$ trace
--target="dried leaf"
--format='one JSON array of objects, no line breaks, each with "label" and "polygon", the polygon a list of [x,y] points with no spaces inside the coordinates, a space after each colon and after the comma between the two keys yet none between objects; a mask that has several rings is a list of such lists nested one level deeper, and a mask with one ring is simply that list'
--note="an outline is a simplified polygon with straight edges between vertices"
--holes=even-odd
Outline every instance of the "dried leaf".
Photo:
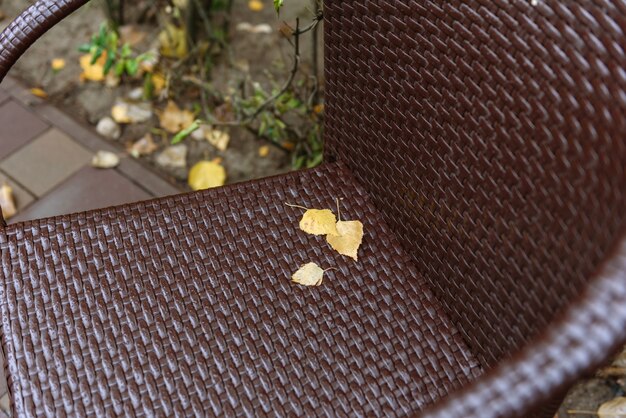
[{"label": "dried leaf", "polygon": [[262,24],[254,25],[247,22],[240,22],[236,27],[237,30],[251,33],[256,34],[270,34],[274,31],[271,26],[267,24]]},{"label": "dried leaf", "polygon": [[248,4],[249,9],[256,12],[263,10],[264,6],[263,2],[259,0],[250,0]]},{"label": "dried leaf", "polygon": [[258,153],[259,157],[264,158],[268,156],[270,152],[270,147],[266,145],[259,147]]},{"label": "dried leaf", "polygon": [[597,413],[599,418],[622,418],[626,417],[626,397],[619,397],[604,403],[600,406]]},{"label": "dried leaf", "polygon": [[314,113],[319,115],[320,114],[324,112],[324,104],[317,104],[319,105],[315,105],[313,108]]},{"label": "dried leaf", "polygon": [[338,236],[327,235],[327,241],[333,249],[343,255],[353,258],[355,261],[358,260],[358,250],[361,244],[364,233],[363,230],[363,224],[359,221],[338,221],[336,227],[339,234]]},{"label": "dried leaf", "polygon": [[30,91],[33,95],[40,98],[45,99],[49,96],[48,95],[43,89],[39,88],[31,88]]},{"label": "dried leaf", "polygon": [[95,81],[100,82],[105,80],[104,67],[106,60],[106,52],[104,52],[97,61],[93,64],[91,64],[92,58],[91,54],[87,54],[80,57],[79,61],[81,67],[83,71],[79,77],[83,80]]},{"label": "dried leaf", "polygon": [[13,194],[12,188],[5,182],[0,188],[0,205],[2,209],[2,215],[6,221],[7,220],[14,216],[17,212],[17,210]]},{"label": "dried leaf", "polygon": [[306,286],[319,286],[322,284],[325,271],[316,264],[312,262],[303,266],[291,276],[294,283],[300,284]]},{"label": "dried leaf", "polygon": [[92,159],[91,164],[93,167],[107,169],[116,167],[120,162],[120,158],[114,153],[107,151],[98,151]]},{"label": "dried leaf", "polygon": [[195,191],[218,187],[224,185],[226,178],[226,172],[223,166],[214,161],[200,161],[191,168],[188,178],[188,185]]},{"label": "dried leaf", "polygon": [[66,62],[64,59],[60,58],[56,58],[51,61],[51,66],[52,70],[57,71],[59,71],[65,68],[66,64]]},{"label": "dried leaf", "polygon": [[160,51],[163,56],[171,58],[184,58],[188,53],[187,40],[185,30],[170,23],[168,23],[163,31],[159,35],[158,37],[160,45]]},{"label": "dried leaf", "polygon": [[321,210],[313,209],[309,209],[304,214],[299,224],[301,230],[307,233],[315,235],[339,235],[336,225],[337,221],[335,215],[331,210],[325,209]]},{"label": "dried leaf", "polygon": [[156,73],[152,75],[152,81],[154,88],[155,93],[159,94],[165,87],[166,83],[166,80],[162,73]]},{"label": "dried leaf", "polygon": [[151,155],[158,147],[155,143],[151,134],[148,133],[129,147],[128,148],[129,154],[135,158],[139,158],[141,156]]},{"label": "dried leaf", "polygon": [[221,151],[225,151],[228,147],[230,140],[230,135],[226,132],[214,129],[208,129],[205,133],[205,137],[208,142],[216,148]]},{"label": "dried leaf", "polygon": [[159,118],[161,127],[172,134],[176,134],[190,126],[195,121],[194,115],[191,111],[185,110],[181,110],[173,101],[169,101],[167,107],[159,114]]}]

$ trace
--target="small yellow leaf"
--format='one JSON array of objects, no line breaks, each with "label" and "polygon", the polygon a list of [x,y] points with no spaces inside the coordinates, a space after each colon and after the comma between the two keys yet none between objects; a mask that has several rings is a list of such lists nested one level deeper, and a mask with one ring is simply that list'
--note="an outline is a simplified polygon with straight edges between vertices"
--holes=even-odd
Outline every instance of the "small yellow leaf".
[{"label": "small yellow leaf", "polygon": [[597,414],[599,418],[622,418],[626,417],[626,397],[618,397],[614,399],[604,403],[599,407]]},{"label": "small yellow leaf", "polygon": [[331,246],[335,250],[341,254],[353,258],[355,261],[358,260],[358,250],[361,244],[364,233],[363,230],[363,224],[359,221],[338,221],[336,227],[339,234],[338,236],[327,235],[327,241]]},{"label": "small yellow leaf", "polygon": [[17,210],[13,194],[12,188],[5,182],[0,188],[0,204],[2,211],[2,215],[6,221],[7,220],[14,216],[17,212]]},{"label": "small yellow leaf", "polygon": [[158,37],[160,45],[160,51],[163,56],[170,58],[183,58],[188,54],[187,39],[185,30],[170,23],[168,23],[163,31],[159,35]]},{"label": "small yellow leaf", "polygon": [[337,221],[335,215],[332,211],[327,209],[322,210],[312,209],[308,209],[304,214],[299,224],[301,230],[307,233],[315,235],[339,235],[336,226]]},{"label": "small yellow leaf", "polygon": [[56,58],[51,61],[51,68],[55,71],[59,71],[66,67],[66,62],[64,59],[60,58]]},{"label": "small yellow leaf", "polygon": [[208,142],[219,150],[224,152],[228,147],[230,140],[230,135],[226,132],[214,129],[208,129],[205,133],[205,137]]},{"label": "small yellow leaf", "polygon": [[249,9],[253,11],[257,12],[261,11],[264,7],[264,5],[262,1],[258,0],[250,0],[248,4]]},{"label": "small yellow leaf", "polygon": [[190,111],[186,110],[181,110],[173,101],[169,101],[167,106],[159,115],[160,124],[162,128],[171,133],[176,134],[190,126],[194,122],[195,118],[194,114]]},{"label": "small yellow leaf", "polygon": [[319,105],[314,106],[313,110],[315,114],[321,114],[324,110],[324,104],[317,104]]},{"label": "small yellow leaf", "polygon": [[40,98],[45,99],[49,96],[48,95],[43,89],[39,88],[31,88],[30,91],[33,95]]},{"label": "small yellow leaf", "polygon": [[84,80],[95,81],[99,82],[105,79],[104,69],[104,65],[106,61],[106,52],[93,64],[91,64],[92,58],[91,54],[87,54],[80,57],[80,65],[83,71],[80,77]]},{"label": "small yellow leaf", "polygon": [[188,185],[195,191],[218,187],[224,185],[226,178],[226,172],[223,166],[213,161],[200,161],[191,168],[188,178]]},{"label": "small yellow leaf", "polygon": [[166,80],[162,73],[154,73],[152,77],[152,81],[154,88],[155,93],[160,93],[164,88],[166,84]]},{"label": "small yellow leaf", "polygon": [[320,268],[317,264],[312,262],[303,266],[291,276],[294,283],[300,284],[306,286],[319,286],[323,283],[324,270]]},{"label": "small yellow leaf", "polygon": [[261,146],[258,151],[258,153],[259,157],[264,158],[268,156],[270,152],[270,147],[266,145],[265,146]]}]

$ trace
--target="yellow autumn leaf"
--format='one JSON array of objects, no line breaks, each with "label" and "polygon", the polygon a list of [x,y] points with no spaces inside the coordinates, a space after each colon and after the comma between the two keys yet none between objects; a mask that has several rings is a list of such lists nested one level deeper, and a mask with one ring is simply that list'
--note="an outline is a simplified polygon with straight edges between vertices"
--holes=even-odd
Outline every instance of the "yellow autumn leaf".
[{"label": "yellow autumn leaf", "polygon": [[0,188],[0,204],[2,211],[2,215],[5,220],[7,220],[14,216],[17,212],[15,201],[13,194],[13,189],[5,182]]},{"label": "yellow autumn leaf", "polygon": [[106,61],[106,52],[93,64],[91,64],[92,57],[91,54],[87,54],[80,57],[79,62],[81,67],[83,71],[79,77],[83,80],[102,82],[105,78],[104,69],[104,65]]},{"label": "yellow autumn leaf", "polygon": [[322,284],[325,271],[316,264],[312,262],[303,266],[291,276],[294,283],[300,284],[306,286],[319,286]]},{"label": "yellow autumn leaf", "polygon": [[358,250],[362,242],[364,233],[363,230],[363,224],[359,221],[338,221],[336,227],[339,235],[335,236],[331,235],[327,235],[327,241],[333,249],[343,255],[353,258],[355,261],[358,260]]},{"label": "yellow autumn leaf", "polygon": [[155,93],[160,93],[164,88],[166,84],[166,80],[162,73],[156,73],[152,75],[152,81],[154,88]]},{"label": "yellow autumn leaf", "polygon": [[168,132],[175,134],[187,128],[194,122],[195,118],[194,114],[190,111],[186,110],[181,110],[173,101],[169,101],[165,109],[159,114],[160,126]]},{"label": "yellow autumn leaf", "polygon": [[249,9],[253,11],[257,12],[261,11],[264,7],[264,5],[262,1],[258,0],[250,0],[248,4]]},{"label": "yellow autumn leaf", "polygon": [[170,58],[184,58],[188,53],[187,38],[184,29],[176,26],[170,23],[168,23],[163,31],[159,34],[158,38],[160,46],[160,51],[163,56]]},{"label": "yellow autumn leaf", "polygon": [[214,129],[208,129],[205,133],[205,139],[212,145],[216,148],[221,151],[225,151],[228,147],[230,140],[230,135],[226,132]]},{"label": "yellow autumn leaf", "polygon": [[45,99],[49,96],[48,95],[43,89],[39,88],[31,88],[30,91],[33,95],[40,98]]},{"label": "yellow autumn leaf", "polygon": [[270,147],[266,145],[259,147],[258,153],[259,157],[264,158],[268,156],[270,152]]},{"label": "yellow autumn leaf", "polygon": [[111,112],[112,117],[115,122],[120,123],[127,124],[132,122],[128,114],[128,106],[121,104],[117,104],[112,107]]},{"label": "yellow autumn leaf", "polygon": [[226,172],[223,166],[214,161],[200,161],[191,168],[188,178],[188,185],[195,191],[222,186],[226,180]]},{"label": "yellow autumn leaf", "polygon": [[66,62],[64,59],[60,58],[56,58],[51,61],[51,68],[55,71],[59,71],[66,67]]},{"label": "yellow autumn leaf", "polygon": [[301,230],[307,233],[315,235],[339,235],[336,226],[337,221],[335,215],[331,210],[325,209],[321,210],[315,209],[309,209],[304,214],[299,224]]},{"label": "yellow autumn leaf", "polygon": [[599,418],[621,418],[626,417],[626,397],[618,397],[614,399],[604,403],[598,408],[597,414]]}]

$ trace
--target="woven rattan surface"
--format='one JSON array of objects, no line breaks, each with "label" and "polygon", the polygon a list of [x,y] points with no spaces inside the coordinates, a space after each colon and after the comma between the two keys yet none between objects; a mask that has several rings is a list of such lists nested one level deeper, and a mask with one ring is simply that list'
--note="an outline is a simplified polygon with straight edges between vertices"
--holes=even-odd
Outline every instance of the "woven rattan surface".
[{"label": "woven rattan surface", "polygon": [[430,284],[483,363],[491,364],[519,348],[542,328],[585,286],[624,224],[626,201],[626,52],[626,4],[622,1],[536,1],[458,1],[328,1],[325,8],[326,27],[327,138],[330,155],[347,163],[412,256],[419,271]]},{"label": "woven rattan surface", "polygon": [[[161,416],[252,415],[270,412],[277,415],[404,414],[419,409],[478,374],[479,368],[411,262],[364,193],[345,169],[330,164],[323,168],[220,189],[120,207],[12,225],[0,233],[3,279],[0,288],[3,340],[9,372],[9,384],[18,415],[102,415],[106,413]],[[332,251],[323,239],[298,231],[302,211],[285,207],[285,201],[312,207],[334,207],[336,198],[342,199],[343,218],[363,220],[367,233],[357,263]],[[320,288],[304,288],[290,283],[290,276],[300,265],[313,260],[325,268],[334,268]]]}]

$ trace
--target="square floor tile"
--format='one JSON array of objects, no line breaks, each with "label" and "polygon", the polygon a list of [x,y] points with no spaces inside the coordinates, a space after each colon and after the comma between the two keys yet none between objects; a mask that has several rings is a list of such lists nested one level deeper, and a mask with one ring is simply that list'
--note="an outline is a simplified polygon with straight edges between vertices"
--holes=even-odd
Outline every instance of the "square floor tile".
[{"label": "square floor tile", "polygon": [[34,114],[13,100],[9,100],[0,106],[0,158],[4,158],[12,153],[46,130],[49,126]]},{"label": "square floor tile", "polygon": [[49,193],[14,218],[15,221],[31,220],[40,218],[101,208],[127,203],[149,199],[151,195],[131,181],[113,169],[97,169],[87,165]]},{"label": "square floor tile", "polygon": [[0,169],[12,177],[37,196],[40,197],[74,173],[91,160],[92,153],[77,143],[64,133],[56,128],[52,128],[22,148],[0,163]]}]

